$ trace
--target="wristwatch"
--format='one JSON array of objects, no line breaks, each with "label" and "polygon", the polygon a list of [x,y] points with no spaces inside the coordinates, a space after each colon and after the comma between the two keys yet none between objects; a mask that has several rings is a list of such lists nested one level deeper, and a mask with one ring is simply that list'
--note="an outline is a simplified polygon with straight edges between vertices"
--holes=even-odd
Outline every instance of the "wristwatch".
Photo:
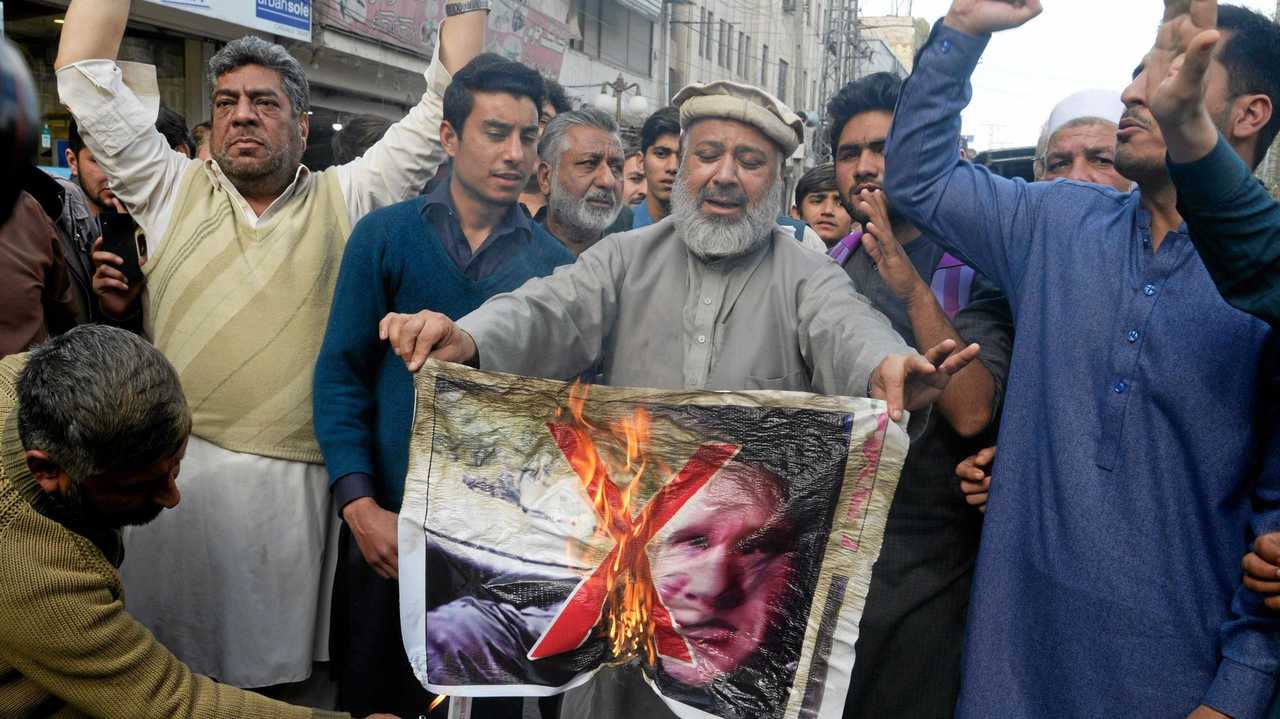
[{"label": "wristwatch", "polygon": [[452,17],[453,16],[481,10],[487,11],[491,9],[490,0],[464,0],[452,1],[446,2],[445,7],[446,16]]}]

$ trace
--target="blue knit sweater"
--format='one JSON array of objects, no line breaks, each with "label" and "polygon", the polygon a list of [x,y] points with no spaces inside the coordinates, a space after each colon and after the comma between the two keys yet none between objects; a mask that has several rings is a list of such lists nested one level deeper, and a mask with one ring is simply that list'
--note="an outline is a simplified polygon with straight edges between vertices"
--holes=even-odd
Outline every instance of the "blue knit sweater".
[{"label": "blue knit sweater", "polygon": [[550,274],[557,266],[574,262],[574,256],[541,227],[531,223],[532,239],[514,243],[515,250],[497,270],[477,282],[466,277],[448,256],[423,210],[426,198],[417,198],[370,213],[355,226],[345,250],[327,328],[314,373],[314,428],[332,482],[355,473],[371,475],[379,505],[396,512],[402,499],[414,400],[412,376],[387,343],[378,339],[378,323],[388,312],[413,313],[428,309],[458,320],[494,295],[516,289],[529,279]]}]

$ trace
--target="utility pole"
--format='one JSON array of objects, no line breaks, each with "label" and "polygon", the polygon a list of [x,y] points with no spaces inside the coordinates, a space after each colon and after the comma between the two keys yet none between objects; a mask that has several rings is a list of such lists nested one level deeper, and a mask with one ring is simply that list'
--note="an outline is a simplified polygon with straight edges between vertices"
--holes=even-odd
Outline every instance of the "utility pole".
[{"label": "utility pole", "polygon": [[[848,83],[860,77],[862,55],[860,25],[860,0],[833,0],[826,10],[823,36],[824,50],[818,102],[820,107]],[[819,164],[830,159],[831,150],[828,140],[830,118],[824,116],[811,145],[813,160]]]}]

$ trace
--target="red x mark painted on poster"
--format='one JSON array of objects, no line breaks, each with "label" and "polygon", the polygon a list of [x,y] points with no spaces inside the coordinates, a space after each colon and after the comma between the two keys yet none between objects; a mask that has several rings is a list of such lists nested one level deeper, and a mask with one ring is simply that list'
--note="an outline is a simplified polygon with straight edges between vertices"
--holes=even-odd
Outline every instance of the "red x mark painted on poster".
[{"label": "red x mark painted on poster", "polygon": [[[592,447],[583,450],[577,430],[570,424],[548,423],[547,427],[561,450],[583,482],[588,494],[596,500],[593,506],[606,531],[615,541],[614,547],[594,571],[579,584],[551,625],[529,652],[529,659],[539,659],[574,650],[584,643],[600,619],[613,579],[642,568],[633,565],[643,562],[647,570],[648,557],[642,548],[738,451],[738,446],[709,442],[699,448],[675,477],[656,493],[635,519],[629,515],[621,491],[610,478],[606,466]],[[659,655],[691,663],[692,654],[686,642],[676,631],[670,613],[658,598],[651,582],[643,590],[654,594],[650,603],[654,638]],[[627,547],[639,548],[635,551],[623,553]]]}]

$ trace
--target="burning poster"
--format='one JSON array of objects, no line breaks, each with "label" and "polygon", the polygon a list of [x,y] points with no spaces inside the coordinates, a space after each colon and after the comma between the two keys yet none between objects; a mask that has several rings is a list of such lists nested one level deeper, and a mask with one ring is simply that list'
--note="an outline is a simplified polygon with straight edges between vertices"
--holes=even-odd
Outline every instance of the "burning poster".
[{"label": "burning poster", "polygon": [[839,717],[848,685],[861,614],[908,441],[880,402],[785,392],[695,392],[628,389],[529,379],[432,362],[416,375],[416,405],[399,539],[402,627],[408,656],[422,684],[436,693],[473,697],[550,695],[584,683],[602,666],[634,663],[667,705],[682,717]]}]

